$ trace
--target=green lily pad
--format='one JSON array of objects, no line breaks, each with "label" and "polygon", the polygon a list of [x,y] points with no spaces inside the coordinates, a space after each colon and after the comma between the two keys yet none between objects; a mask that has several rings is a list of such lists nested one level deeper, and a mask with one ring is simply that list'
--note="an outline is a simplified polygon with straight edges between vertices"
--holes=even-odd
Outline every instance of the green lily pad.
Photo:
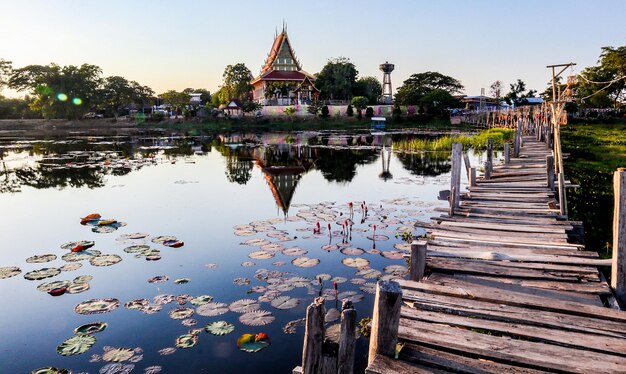
[{"label": "green lily pad", "polygon": [[116,299],[112,298],[107,298],[103,299],[93,299],[87,300],[78,304],[75,308],[75,312],[79,314],[93,314],[106,313],[111,311],[119,307],[120,302]]},{"label": "green lily pad", "polygon": [[124,304],[124,308],[131,310],[141,310],[150,303],[147,299],[139,298],[141,299],[138,299],[132,300]]},{"label": "green lily pad", "polygon": [[190,348],[196,345],[198,341],[198,336],[195,334],[185,334],[176,338],[175,345],[179,348]]},{"label": "green lily pad", "polygon": [[291,261],[292,264],[296,266],[306,268],[315,266],[319,264],[320,260],[319,259],[304,257],[299,257]]},{"label": "green lily pad", "polygon": [[69,287],[71,283],[66,280],[62,280],[64,281],[57,281],[47,282],[43,283],[38,286],[37,285],[37,290],[44,292],[48,292],[54,288],[58,288],[65,287],[65,288]]},{"label": "green lily pad", "polygon": [[75,262],[79,261],[88,260],[93,257],[101,255],[101,252],[98,250],[87,250],[89,251],[77,252],[72,252],[65,254],[61,257],[63,261],[70,262]]},{"label": "green lily pad", "polygon": [[90,323],[79,326],[78,327],[74,329],[74,333],[77,334],[91,334],[100,332],[105,330],[108,325],[107,323],[103,322],[92,322],[94,323]]},{"label": "green lily pad", "polygon": [[198,306],[206,304],[212,301],[213,299],[213,297],[209,295],[202,295],[195,297],[190,300],[191,304]]},{"label": "green lily pad", "polygon": [[90,289],[90,287],[89,283],[81,283],[79,284],[71,284],[71,285],[67,287],[66,292],[70,294],[75,294],[84,292]]},{"label": "green lily pad", "polygon": [[194,309],[185,307],[180,307],[182,308],[177,308],[170,311],[169,314],[170,318],[174,319],[179,320],[185,319],[191,317],[194,313]]},{"label": "green lily pad", "polygon": [[129,360],[130,358],[134,356],[135,352],[133,349],[127,348],[113,348],[106,351],[102,356],[102,361],[113,362],[121,362]]},{"label": "green lily pad", "polygon": [[206,325],[205,330],[210,333],[214,335],[218,335],[219,336],[228,334],[234,331],[235,327],[234,325],[229,323],[225,321],[216,321]]},{"label": "green lily pad", "polygon": [[341,261],[343,265],[350,267],[359,268],[363,268],[369,265],[369,260],[362,258],[345,258]]},{"label": "green lily pad", "polygon": [[144,253],[144,251],[152,249],[151,248],[151,247],[147,245],[132,245],[134,246],[130,246],[123,249],[124,252],[133,254],[134,253]]},{"label": "green lily pad", "polygon": [[105,255],[95,256],[90,258],[89,261],[91,265],[100,267],[109,266],[119,263],[123,259],[119,256],[114,254],[107,254],[109,255]]},{"label": "green lily pad", "polygon": [[160,283],[165,282],[169,280],[169,277],[165,275],[160,275],[162,276],[155,276],[151,278],[148,279],[148,283]]},{"label": "green lily pad", "polygon": [[70,371],[66,369],[53,367],[46,367],[42,368],[36,369],[30,372],[30,374],[70,374]]},{"label": "green lily pad", "polygon": [[179,240],[174,236],[157,236],[152,239],[152,242],[158,244],[162,244],[167,241],[174,241]]},{"label": "green lily pad", "polygon": [[243,324],[251,326],[259,326],[266,325],[274,321],[275,317],[270,312],[262,310],[257,310],[240,315],[239,320]]},{"label": "green lily pad", "polygon": [[0,267],[0,279],[4,279],[12,277],[17,275],[21,273],[21,269],[18,267],[14,266],[11,266],[7,267]]},{"label": "green lily pad", "polygon": [[87,283],[93,279],[93,276],[89,275],[83,275],[79,276],[78,275],[75,279],[74,277],[73,283],[78,284]]},{"label": "green lily pad", "polygon": [[28,280],[39,280],[51,277],[53,277],[61,273],[61,270],[57,268],[44,268],[42,269],[36,270],[28,272],[29,273],[24,274],[24,278]]},{"label": "green lily pad", "polygon": [[86,334],[78,334],[66,340],[57,347],[57,353],[63,356],[68,356],[81,354],[85,352],[91,348],[96,342],[96,338],[90,335]]},{"label": "green lily pad", "polygon": [[266,336],[265,334],[261,334],[266,338],[259,338],[260,333],[256,335],[252,334],[243,334],[238,338],[237,342],[237,346],[240,350],[253,353],[258,352],[270,346],[271,342]]}]

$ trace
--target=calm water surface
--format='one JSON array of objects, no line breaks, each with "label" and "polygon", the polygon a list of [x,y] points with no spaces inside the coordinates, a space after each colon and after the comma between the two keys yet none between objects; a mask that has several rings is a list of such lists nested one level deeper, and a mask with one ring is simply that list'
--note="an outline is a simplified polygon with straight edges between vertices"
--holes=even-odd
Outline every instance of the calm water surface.
[{"label": "calm water surface", "polygon": [[[38,139],[1,139],[0,197],[2,237],[0,267],[19,266],[21,274],[0,280],[0,291],[3,297],[0,312],[0,373],[21,373],[48,366],[89,373],[142,372],[147,368],[169,372],[239,373],[258,372],[287,373],[300,362],[304,327],[298,325],[293,335],[282,331],[287,322],[303,318],[306,306],[319,294],[318,274],[339,277],[338,288],[341,297],[354,297],[359,319],[371,315],[373,295],[367,292],[379,276],[387,279],[402,276],[402,271],[387,266],[405,264],[394,245],[403,243],[393,234],[433,215],[433,209],[447,205],[437,200],[438,190],[448,189],[450,164],[445,155],[425,154],[403,155],[387,151],[392,135],[302,133],[298,134],[233,134],[183,138],[142,137]],[[276,319],[264,326],[250,326],[239,322],[240,313],[231,311],[212,318],[195,313],[185,325],[168,314],[180,305],[174,300],[152,315],[125,308],[123,304],[136,299],[150,300],[161,294],[200,296],[211,295],[214,302],[229,304],[239,299],[261,299],[260,307]],[[59,246],[77,240],[95,241],[94,249],[121,257],[122,262],[100,268],[83,259],[80,268],[41,280],[27,280],[23,276],[30,271],[70,264],[60,257],[69,252]],[[57,346],[74,335],[74,328],[89,322],[107,322],[108,328],[93,335],[98,341],[83,354],[64,356],[57,354]],[[175,345],[177,337],[216,321],[232,322],[235,331],[222,337],[200,331],[197,345],[164,356],[158,351]],[[92,275],[89,290],[55,297],[36,289],[41,283],[72,279],[81,275]],[[267,333],[272,345],[260,352],[248,353],[237,349],[237,339],[242,333]],[[73,310],[81,301],[115,297],[121,305],[107,313],[82,315]],[[93,226],[79,224],[79,218],[95,212],[127,224],[111,232],[92,232]],[[123,251],[126,247],[140,244],[160,250],[161,260],[151,262]],[[110,348],[136,348],[133,358],[116,364],[101,359]],[[256,237],[281,245],[266,247],[269,259],[253,259],[248,256],[260,247],[240,244]],[[276,309],[268,301],[279,294],[299,301],[292,309]],[[150,240],[159,235],[172,235],[185,243],[181,248],[170,248]],[[368,260],[371,273],[341,264],[348,257]],[[325,280],[321,288],[328,295],[326,309],[337,308],[332,281]],[[348,202],[354,202],[352,234],[341,235],[341,225],[349,216]],[[27,257],[52,253],[58,258],[46,263],[26,263]],[[299,267],[290,263],[301,256],[320,261],[313,267]],[[362,249],[362,255],[345,255],[334,245]],[[291,256],[283,253],[280,248],[301,247],[307,253]],[[368,340],[360,338],[357,355],[364,359]],[[291,277],[307,277],[294,288],[283,285]],[[168,275],[166,283],[148,283],[149,277]],[[147,233],[147,238],[125,239],[124,234]],[[252,230],[235,231],[234,226],[253,224]],[[250,284],[234,285],[235,278],[249,279]],[[322,229],[321,234],[312,234],[317,221]],[[176,278],[189,278],[189,283],[175,284]],[[361,210],[363,200],[369,209],[366,217]],[[373,225],[377,225],[376,242],[372,241]],[[381,251],[396,259],[385,258],[376,252]],[[183,307],[197,308],[188,301]],[[278,290],[264,295],[266,288]]]}]

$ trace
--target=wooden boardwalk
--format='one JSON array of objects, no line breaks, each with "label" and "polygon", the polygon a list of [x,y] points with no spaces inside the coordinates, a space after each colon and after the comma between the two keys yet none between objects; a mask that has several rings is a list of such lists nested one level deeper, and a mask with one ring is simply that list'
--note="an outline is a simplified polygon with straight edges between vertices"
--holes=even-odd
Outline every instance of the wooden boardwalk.
[{"label": "wooden boardwalk", "polygon": [[[581,223],[565,221],[553,189],[548,187],[546,157],[552,154],[550,149],[533,137],[524,137],[518,158],[510,158],[509,163],[494,167],[489,179],[480,179],[466,192],[452,215],[446,214],[421,224],[427,229],[426,277],[419,282],[401,280],[402,295],[397,340],[402,347],[397,360],[392,357],[393,353],[380,342],[373,355],[371,347],[367,373],[420,373],[443,372],[482,373],[609,373],[626,372],[626,312],[619,310],[608,284],[599,269],[611,265],[611,260],[601,260],[596,252],[586,251],[572,239]],[[386,307],[379,299],[380,289],[375,304],[373,325],[379,326],[385,315],[378,320],[376,314]]]}]

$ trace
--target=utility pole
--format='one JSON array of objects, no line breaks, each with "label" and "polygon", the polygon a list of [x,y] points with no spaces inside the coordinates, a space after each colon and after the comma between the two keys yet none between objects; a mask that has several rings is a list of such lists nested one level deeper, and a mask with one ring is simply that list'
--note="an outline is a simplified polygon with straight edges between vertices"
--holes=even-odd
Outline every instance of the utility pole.
[{"label": "utility pole", "polygon": [[[567,98],[561,92],[560,87],[555,80],[569,67],[576,65],[577,64],[572,62],[564,64],[548,65],[547,68],[551,68],[552,72],[552,78],[551,82],[552,86],[552,100],[549,104],[552,112],[551,120],[554,133],[554,141],[555,169],[558,180],[562,182],[559,183],[559,196],[564,197],[559,200],[564,202],[560,207],[560,211],[561,215],[567,215],[567,209],[565,195],[565,188],[563,185],[562,181],[564,181],[563,168],[563,161],[560,138],[560,121]],[[556,72],[556,68],[562,68],[557,74]]]}]

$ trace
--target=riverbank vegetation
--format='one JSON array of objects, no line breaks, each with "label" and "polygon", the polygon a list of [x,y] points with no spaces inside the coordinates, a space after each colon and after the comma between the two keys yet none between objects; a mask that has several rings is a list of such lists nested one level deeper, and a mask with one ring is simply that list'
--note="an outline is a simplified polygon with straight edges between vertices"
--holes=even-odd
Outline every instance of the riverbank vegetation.
[{"label": "riverbank vegetation", "polygon": [[493,139],[494,145],[494,149],[503,149],[505,143],[512,141],[514,134],[514,129],[494,128],[492,129],[484,130],[474,135],[461,134],[459,135],[450,135],[431,139],[417,138],[409,140],[401,140],[393,143],[394,149],[404,151],[448,151],[452,149],[452,144],[456,142],[462,143],[464,149],[471,148],[475,150],[485,150],[487,143],[487,139]]}]

